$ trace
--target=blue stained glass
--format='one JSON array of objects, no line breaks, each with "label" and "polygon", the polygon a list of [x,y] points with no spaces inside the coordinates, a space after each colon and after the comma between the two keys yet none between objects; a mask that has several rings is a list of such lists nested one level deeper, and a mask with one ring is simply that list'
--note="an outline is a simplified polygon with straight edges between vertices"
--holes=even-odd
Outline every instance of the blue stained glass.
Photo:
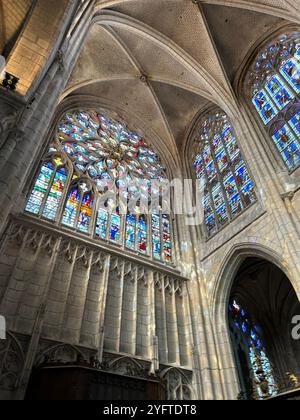
[{"label": "blue stained glass", "polygon": [[[261,335],[262,335],[262,329],[255,323],[253,321],[246,311],[235,300],[233,303],[229,305],[230,320],[232,326],[236,332],[237,335],[242,337],[243,346],[239,345],[247,358],[253,376],[252,378],[254,387],[256,388],[260,398],[265,397],[260,386],[262,379],[266,380],[269,388],[265,393],[271,396],[277,394],[277,388],[273,372],[270,361],[267,356]],[[236,307],[240,308],[237,311]],[[240,344],[240,339],[237,340]]]},{"label": "blue stained glass", "polygon": [[224,180],[224,184],[227,195],[227,196],[229,199],[237,193],[238,193],[238,189],[236,184],[235,179],[231,171],[229,171],[229,173]]},{"label": "blue stained glass", "polygon": [[254,181],[251,180],[244,188],[243,186],[242,192],[246,205],[250,205],[256,202],[255,186]]},{"label": "blue stained glass", "polygon": [[257,339],[257,337],[254,331],[252,330],[251,329],[250,335],[252,340],[256,343]]},{"label": "blue stained glass", "polygon": [[212,143],[215,153],[218,153],[223,146],[222,137],[220,135],[213,137]]},{"label": "blue stained glass", "polygon": [[163,215],[162,217],[163,231],[163,244],[164,258],[165,262],[169,264],[172,263],[172,253],[171,236],[171,232],[170,219],[168,215]]},{"label": "blue stained glass", "polygon": [[221,172],[226,168],[228,163],[228,158],[225,149],[223,149],[216,157],[217,163]]},{"label": "blue stained glass", "polygon": [[72,147],[70,146],[72,145],[66,144],[64,146],[64,151],[71,156],[73,156],[75,153]]},{"label": "blue stained glass", "polygon": [[244,185],[246,185],[250,180],[251,182],[251,178],[244,162],[242,160],[237,167],[235,171],[235,173],[237,184],[240,188]]},{"label": "blue stained glass", "polygon": [[265,125],[266,125],[275,118],[279,111],[278,110],[273,104],[267,94],[262,90],[261,90],[254,96],[253,100],[252,100],[261,118]]},{"label": "blue stained glass", "polygon": [[56,171],[55,177],[44,208],[43,213],[43,217],[50,220],[55,220],[57,215],[58,210],[60,206],[64,192],[66,183],[68,178],[67,172],[64,167]]},{"label": "blue stained glass", "polygon": [[227,127],[223,132],[222,134],[224,142],[225,142],[227,152],[231,160],[234,160],[240,152],[240,150],[235,138],[235,137],[230,127]]},{"label": "blue stained glass", "polygon": [[291,59],[282,64],[281,69],[280,67],[280,72],[290,85],[294,88],[297,93],[300,93],[300,64],[298,60],[294,58],[291,58]]},{"label": "blue stained glass", "polygon": [[136,249],[135,248],[136,238],[136,219],[135,215],[131,214],[129,214],[128,216],[127,214],[126,225],[126,247],[132,250]]},{"label": "blue stained glass", "polygon": [[46,195],[52,179],[54,172],[54,166],[50,163],[46,163],[42,165],[42,166],[34,187],[26,206],[26,211],[35,215],[38,215],[40,212],[42,204]]},{"label": "blue stained glass", "polygon": [[217,176],[217,171],[215,163],[212,156],[211,151],[209,147],[206,147],[203,153],[203,156],[206,167],[207,174],[210,181],[215,178],[216,174]]},{"label": "blue stained glass", "polygon": [[91,194],[86,194],[83,198],[80,211],[78,223],[78,230],[84,233],[88,233],[91,220],[92,216],[93,203],[93,199]]},{"label": "blue stained glass", "polygon": [[78,188],[75,188],[70,191],[66,204],[65,209],[62,220],[62,224],[66,226],[74,228],[75,226],[77,215],[79,210],[80,200],[80,194]]},{"label": "blue stained glass", "polygon": [[294,96],[283,81],[278,77],[280,76],[274,75],[266,84],[266,89],[273,99],[279,108],[281,110],[291,103],[291,102],[294,98]]},{"label": "blue stained glass", "polygon": [[213,187],[212,193],[216,211],[218,221],[221,225],[228,222],[229,219],[227,209],[220,183],[218,184]]},{"label": "blue stained glass", "polygon": [[289,122],[289,123],[294,130],[298,137],[299,139],[300,137],[300,111],[298,111]]},{"label": "blue stained glass", "polygon": [[199,156],[196,158],[195,165],[196,175],[198,179],[200,179],[204,176],[205,170],[204,172],[203,160],[201,156]]},{"label": "blue stained glass", "polygon": [[117,214],[112,214],[111,217],[110,237],[111,240],[115,242],[119,242],[120,240],[120,235],[121,219],[119,215]]},{"label": "blue stained glass", "polygon": [[148,238],[147,231],[147,222],[145,216],[141,216],[139,217],[138,226],[138,248],[141,253],[147,253],[147,236]]},{"label": "blue stained glass", "polygon": [[275,143],[283,158],[290,170],[294,169],[296,167],[300,164],[300,146],[298,141],[288,125],[284,125],[281,129],[276,132],[273,136]]},{"label": "blue stained glass", "polygon": [[153,214],[152,217],[152,233],[153,251],[153,255],[155,259],[161,260],[161,253],[162,249],[161,244],[161,240],[160,221],[160,216],[158,215]]},{"label": "blue stained glass", "polygon": [[235,141],[235,137],[230,127],[228,126],[223,130],[222,135],[222,136],[226,146],[228,147],[228,145]]},{"label": "blue stained glass", "polygon": [[99,238],[104,240],[107,239],[108,218],[108,212],[102,209],[99,209],[98,214],[96,225],[96,236]]},{"label": "blue stained glass", "polygon": [[204,197],[204,215],[205,221],[209,234],[211,234],[215,231],[217,226],[216,223],[215,214],[211,203],[210,194],[208,193],[206,193]]}]

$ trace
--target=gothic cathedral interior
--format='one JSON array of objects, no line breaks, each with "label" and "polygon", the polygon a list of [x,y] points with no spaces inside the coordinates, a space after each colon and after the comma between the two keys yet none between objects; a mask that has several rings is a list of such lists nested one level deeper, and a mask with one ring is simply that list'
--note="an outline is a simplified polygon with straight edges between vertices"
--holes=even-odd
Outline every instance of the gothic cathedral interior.
[{"label": "gothic cathedral interior", "polygon": [[224,400],[300,400],[300,0],[0,0],[0,400],[148,400],[171,401]]}]

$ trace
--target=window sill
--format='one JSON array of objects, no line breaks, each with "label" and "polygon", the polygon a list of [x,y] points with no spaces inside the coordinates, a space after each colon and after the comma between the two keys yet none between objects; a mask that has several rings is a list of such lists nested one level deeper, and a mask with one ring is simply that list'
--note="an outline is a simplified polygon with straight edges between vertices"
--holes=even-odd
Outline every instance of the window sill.
[{"label": "window sill", "polygon": [[203,262],[213,254],[251,225],[266,214],[266,210],[265,210],[258,201],[246,209],[235,219],[231,222],[225,226],[213,236],[207,239],[203,240],[203,252],[201,262]]},{"label": "window sill", "polygon": [[58,226],[48,221],[39,219],[26,213],[15,216],[14,221],[22,223],[25,225],[30,225],[39,229],[46,230],[50,233],[53,233],[57,236],[61,236],[67,239],[73,240],[89,247],[94,247],[98,250],[110,254],[114,257],[124,258],[130,262],[132,262],[141,265],[141,264],[153,271],[159,271],[174,277],[179,277],[188,282],[188,279],[183,277],[177,268],[150,259],[150,257],[143,256],[142,254],[136,253],[129,250],[124,250],[121,245],[114,244],[108,241],[99,240],[82,233],[66,228],[62,226]]}]

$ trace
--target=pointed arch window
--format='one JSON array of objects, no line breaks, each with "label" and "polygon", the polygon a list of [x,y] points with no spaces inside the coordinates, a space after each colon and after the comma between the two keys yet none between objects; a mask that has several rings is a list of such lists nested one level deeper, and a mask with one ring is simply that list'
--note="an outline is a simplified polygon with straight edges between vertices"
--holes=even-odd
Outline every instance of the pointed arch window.
[{"label": "pointed arch window", "polygon": [[172,223],[169,214],[149,214],[145,209],[145,202],[151,210],[151,195],[152,181],[166,181],[166,171],[157,155],[140,135],[130,130],[122,121],[110,118],[107,114],[90,111],[67,113],[59,124],[57,134],[42,162],[33,187],[26,204],[25,211],[30,214],[56,223],[80,233],[92,235],[96,239],[110,242],[127,250],[136,252],[167,264],[173,264],[173,254]]},{"label": "pointed arch window", "polygon": [[200,121],[198,126],[194,146],[195,153],[194,166],[196,172],[196,176],[200,182],[200,187],[203,192],[204,220],[209,236],[213,235],[256,201],[256,197],[254,189],[254,183],[250,175],[237,142],[236,136],[229,120],[225,113],[221,111],[213,111],[206,114]]},{"label": "pointed arch window", "polygon": [[236,347],[236,351],[242,364],[240,367],[244,374],[242,380],[247,382],[246,385],[248,397],[256,399],[263,399],[274,396],[278,393],[278,387],[270,359],[264,341],[263,332],[260,326],[254,321],[249,312],[245,310],[237,299],[232,299],[229,306],[229,317],[231,333]]},{"label": "pointed arch window", "polygon": [[300,32],[295,32],[290,34],[281,36],[262,50],[258,55],[248,74],[246,86],[248,86],[249,92],[254,106],[274,145],[289,171],[291,172],[300,166],[300,106],[299,102],[300,86]]}]

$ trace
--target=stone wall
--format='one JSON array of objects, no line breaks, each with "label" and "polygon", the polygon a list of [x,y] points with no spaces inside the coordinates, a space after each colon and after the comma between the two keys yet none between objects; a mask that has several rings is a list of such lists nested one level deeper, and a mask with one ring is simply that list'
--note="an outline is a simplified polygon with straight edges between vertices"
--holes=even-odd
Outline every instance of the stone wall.
[{"label": "stone wall", "polygon": [[9,53],[21,31],[23,27],[29,12],[33,3],[33,0],[1,0],[0,5],[0,20],[1,24],[0,35],[0,52],[1,54],[5,48],[5,52],[6,58]]}]

